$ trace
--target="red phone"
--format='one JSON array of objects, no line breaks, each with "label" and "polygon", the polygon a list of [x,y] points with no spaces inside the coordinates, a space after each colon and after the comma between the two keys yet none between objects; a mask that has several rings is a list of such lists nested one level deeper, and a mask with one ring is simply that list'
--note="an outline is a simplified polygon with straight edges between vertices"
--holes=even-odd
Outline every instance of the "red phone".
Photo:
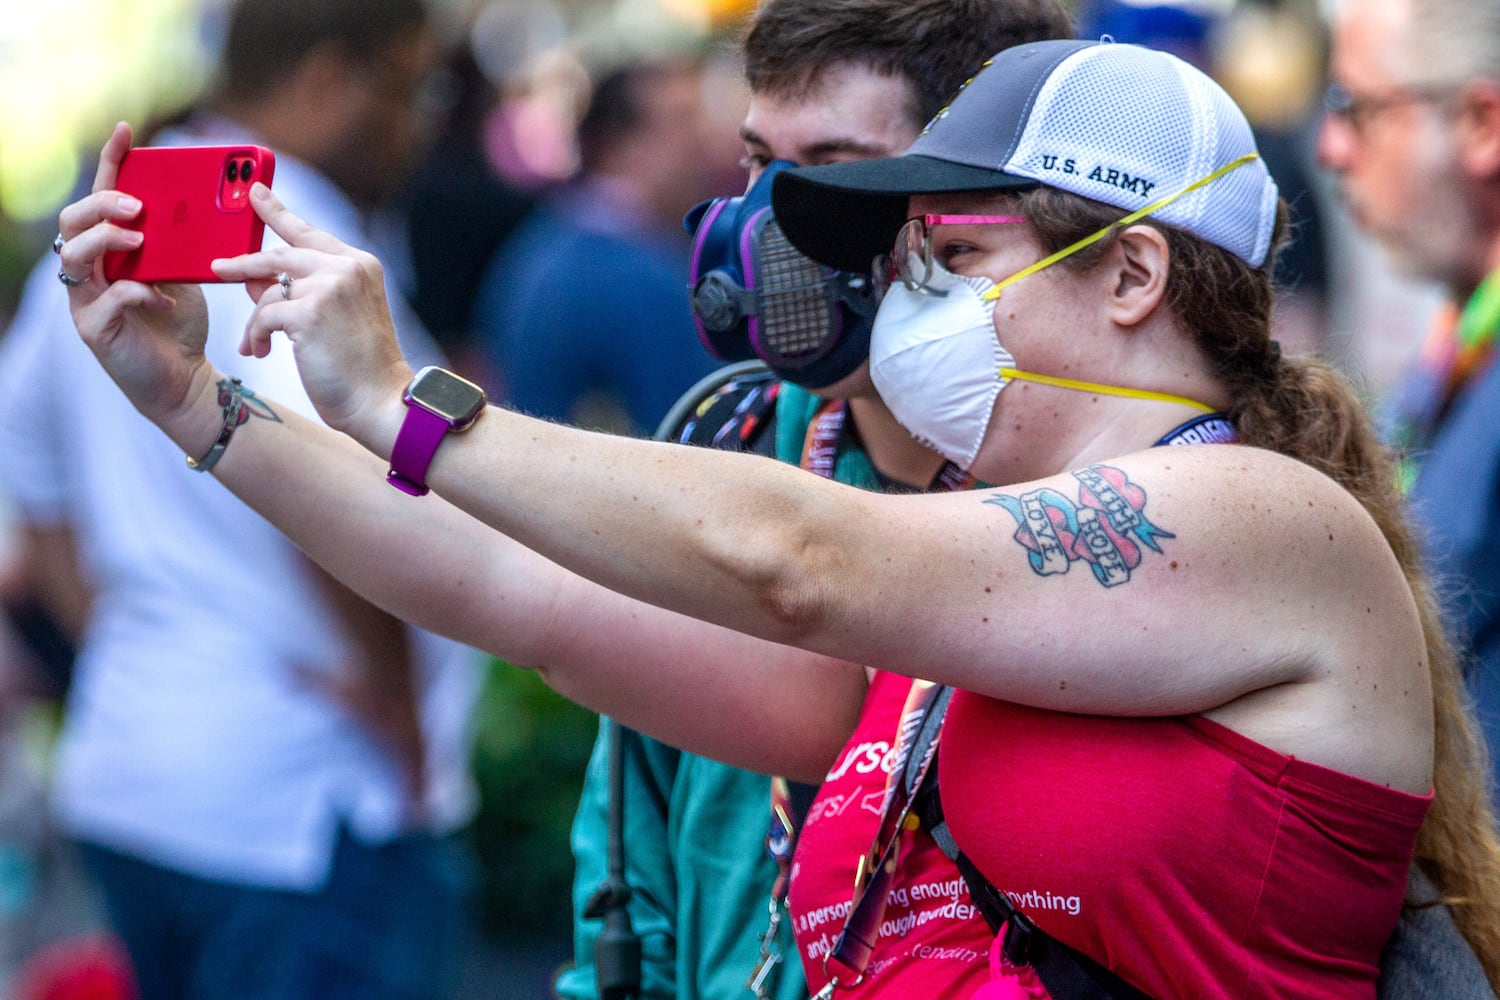
[{"label": "red phone", "polygon": [[253,145],[201,147],[142,147],[129,149],[121,163],[116,188],[140,199],[144,208],[127,226],[144,232],[143,244],[133,252],[107,252],[103,260],[105,277],[111,281],[126,279],[144,282],[206,283],[220,281],[208,267],[211,260],[260,250],[265,226],[249,203],[249,189],[255,181],[271,184],[276,161],[271,149]]}]

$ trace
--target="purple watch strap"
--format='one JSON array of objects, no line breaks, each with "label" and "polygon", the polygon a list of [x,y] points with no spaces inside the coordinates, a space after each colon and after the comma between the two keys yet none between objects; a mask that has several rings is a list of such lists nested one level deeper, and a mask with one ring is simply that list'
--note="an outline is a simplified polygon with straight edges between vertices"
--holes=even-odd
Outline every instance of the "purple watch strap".
[{"label": "purple watch strap", "polygon": [[407,411],[393,448],[387,482],[412,496],[422,496],[429,492],[425,478],[435,452],[450,428],[449,421],[419,405],[409,402]]}]

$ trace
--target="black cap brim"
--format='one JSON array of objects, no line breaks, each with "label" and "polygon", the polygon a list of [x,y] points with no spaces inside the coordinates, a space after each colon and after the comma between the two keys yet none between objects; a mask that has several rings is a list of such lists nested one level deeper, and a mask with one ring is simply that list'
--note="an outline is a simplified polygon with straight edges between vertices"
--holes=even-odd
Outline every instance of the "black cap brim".
[{"label": "black cap brim", "polygon": [[802,253],[816,261],[843,271],[867,272],[875,257],[889,252],[896,235],[908,217],[907,203],[911,195],[1012,189],[1037,186],[1035,181],[992,169],[961,164],[922,155],[909,155],[786,170],[773,179],[772,198],[773,214],[788,240]]}]

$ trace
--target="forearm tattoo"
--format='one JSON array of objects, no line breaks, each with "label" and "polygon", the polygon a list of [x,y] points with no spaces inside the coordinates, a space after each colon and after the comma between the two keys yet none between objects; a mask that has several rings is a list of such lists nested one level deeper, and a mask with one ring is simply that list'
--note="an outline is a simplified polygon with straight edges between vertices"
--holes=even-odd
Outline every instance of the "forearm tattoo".
[{"label": "forearm tattoo", "polygon": [[283,422],[279,415],[267,401],[260,399],[250,388],[241,386],[241,391],[243,402],[238,424],[246,423],[251,415],[277,423]]},{"label": "forearm tattoo", "polygon": [[216,384],[218,404],[222,412],[222,424],[218,437],[202,457],[186,456],[187,466],[196,472],[205,473],[213,469],[226,451],[237,429],[253,415],[279,423],[281,419],[269,405],[260,399],[236,377],[222,377]]},{"label": "forearm tattoo", "polygon": [[1146,492],[1120,469],[1100,464],[1071,473],[1080,482],[1077,502],[1055,490],[1043,488],[1017,496],[998,493],[983,501],[1006,508],[1019,524],[1014,537],[1026,550],[1034,573],[1044,576],[1066,573],[1074,561],[1086,562],[1100,584],[1109,588],[1129,581],[1131,573],[1140,563],[1145,549],[1161,553],[1160,540],[1176,537],[1145,518]]}]

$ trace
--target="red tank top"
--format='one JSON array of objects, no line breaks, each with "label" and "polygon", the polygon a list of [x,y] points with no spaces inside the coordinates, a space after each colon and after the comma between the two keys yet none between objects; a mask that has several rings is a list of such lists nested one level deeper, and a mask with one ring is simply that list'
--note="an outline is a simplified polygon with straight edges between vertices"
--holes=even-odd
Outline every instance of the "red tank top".
[{"label": "red tank top", "polygon": [[1031,709],[965,692],[955,692],[945,721],[938,764],[942,803],[956,841],[992,882],[1045,931],[1083,952],[1157,999],[1374,997],[1379,955],[1398,918],[1417,835],[1431,801],[1288,757],[1203,718],[1141,720],[1071,715]]},{"label": "red tank top", "polygon": [[[993,882],[1044,929],[1159,999],[1373,997],[1379,954],[1399,915],[1416,836],[1431,801],[1288,757],[1202,718],[1147,720],[1066,715],[955,692],[945,725],[938,765],[945,811],[956,840]],[[909,679],[877,672],[857,728],[814,801],[797,847],[789,899],[798,945],[812,992],[827,983],[822,962],[849,912],[856,866],[875,834]],[[897,876],[865,982],[840,998],[968,997],[988,980],[989,928],[971,906],[960,876],[927,835],[919,829],[905,837]]]}]

